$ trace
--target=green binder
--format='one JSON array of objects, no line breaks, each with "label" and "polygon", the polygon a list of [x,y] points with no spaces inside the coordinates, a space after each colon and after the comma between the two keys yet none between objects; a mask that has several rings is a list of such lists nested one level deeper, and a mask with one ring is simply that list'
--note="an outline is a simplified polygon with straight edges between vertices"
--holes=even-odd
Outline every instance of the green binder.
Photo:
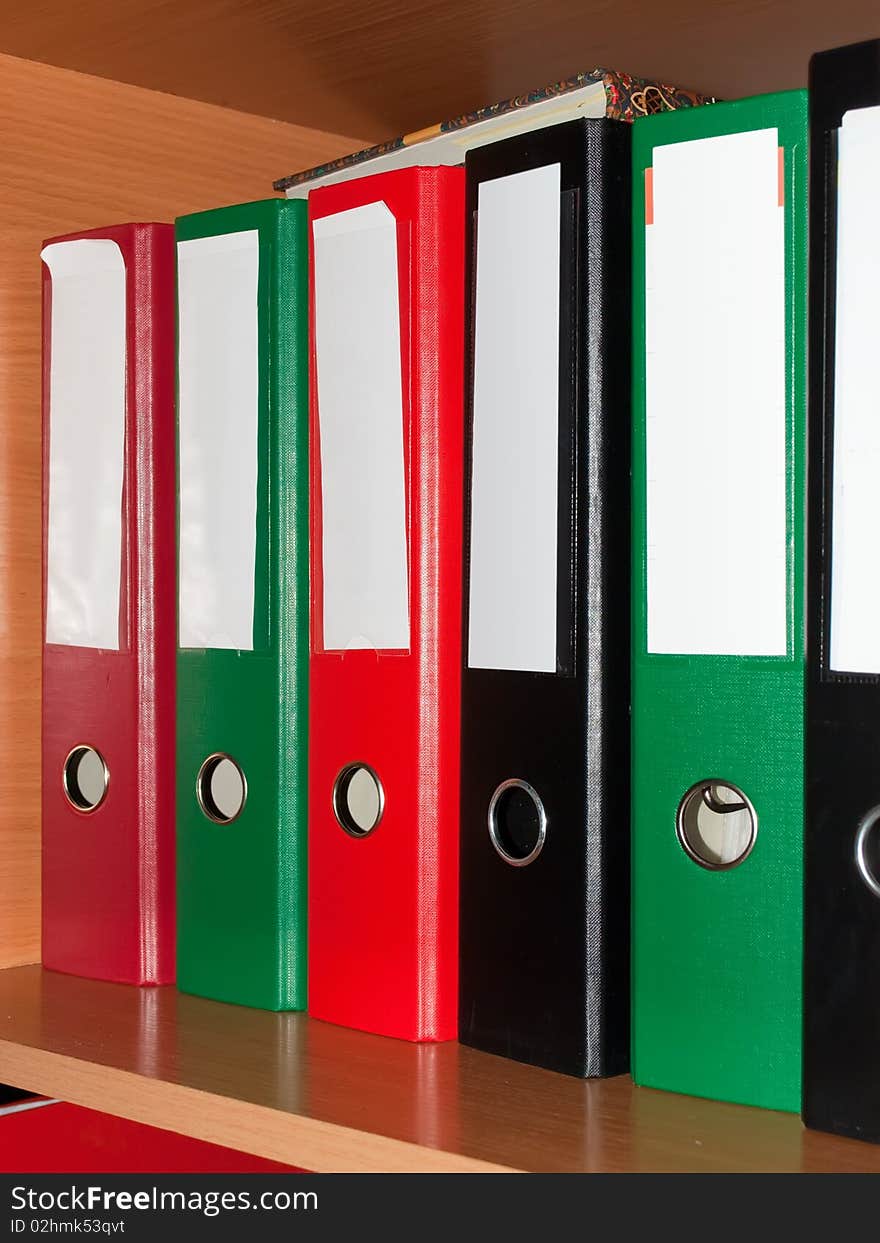
[{"label": "green binder", "polygon": [[306,202],[270,200],[186,216],[176,222],[178,262],[178,625],[177,694],[178,986],[186,992],[265,1009],[303,1009],[306,1004],[306,885],[308,582],[307,333],[308,275]]},{"label": "green binder", "polygon": [[790,92],[649,117],[634,123],[634,157],[633,894],[633,1076],[640,1085],[796,1112],[800,1104],[801,1046],[804,592],[807,234],[807,93]]}]

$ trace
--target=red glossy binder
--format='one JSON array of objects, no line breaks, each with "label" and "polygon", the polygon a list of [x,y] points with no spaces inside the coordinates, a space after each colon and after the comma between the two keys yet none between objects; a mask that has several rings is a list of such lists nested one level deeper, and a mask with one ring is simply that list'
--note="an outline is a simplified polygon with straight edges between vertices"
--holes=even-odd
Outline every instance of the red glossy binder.
[{"label": "red glossy binder", "polygon": [[83,1173],[114,1174],[157,1174],[214,1173],[247,1174],[292,1173],[301,1171],[291,1166],[145,1124],[60,1101],[38,1101],[32,1105],[0,1113],[0,1173],[76,1174]]},{"label": "red glossy binder", "polygon": [[175,625],[174,246],[172,225],[128,224],[52,239],[43,246],[43,729],[42,734],[43,962],[49,968],[91,977],[138,984],[162,984],[174,979],[174,687]]},{"label": "red glossy binder", "polygon": [[454,1039],[457,1029],[459,756],[463,415],[463,169],[414,167],[320,189],[310,195],[312,493],[311,520],[312,610],[310,674],[309,900],[309,1010],[317,1018],[394,1037],[423,1041]]}]

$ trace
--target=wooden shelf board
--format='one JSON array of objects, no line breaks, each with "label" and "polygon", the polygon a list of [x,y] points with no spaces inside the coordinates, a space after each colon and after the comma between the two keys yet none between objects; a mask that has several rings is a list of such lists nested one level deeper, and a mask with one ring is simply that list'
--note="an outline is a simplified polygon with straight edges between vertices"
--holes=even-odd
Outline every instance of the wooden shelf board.
[{"label": "wooden shelf board", "polygon": [[65,977],[34,966],[0,971],[0,1081],[317,1171],[465,1171],[510,1170],[563,1171],[880,1171],[880,1147],[805,1131],[796,1117],[635,1088],[628,1078],[583,1082],[467,1049],[454,1043],[419,1046],[353,1032],[294,1014],[271,1014],[188,997],[171,988],[138,989]]}]

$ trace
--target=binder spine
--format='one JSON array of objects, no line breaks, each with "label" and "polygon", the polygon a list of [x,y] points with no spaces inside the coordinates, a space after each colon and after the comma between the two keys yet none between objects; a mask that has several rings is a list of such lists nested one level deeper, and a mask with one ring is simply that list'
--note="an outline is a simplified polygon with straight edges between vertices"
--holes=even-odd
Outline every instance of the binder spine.
[{"label": "binder spine", "polygon": [[[417,911],[419,1030],[425,1039],[453,1038],[458,986],[458,810],[460,754],[460,686],[461,630],[460,592],[449,587],[461,581],[463,427],[460,415],[463,378],[462,313],[464,254],[462,179],[426,171],[419,178],[412,272],[412,315],[411,384],[414,410],[411,465],[411,503],[419,506],[417,529],[420,533],[411,550],[418,619],[412,634],[417,645],[418,678],[417,851]],[[447,228],[450,219],[460,227]]]},{"label": "binder spine", "polygon": [[167,320],[174,303],[174,251],[172,227],[134,226],[131,289],[133,322],[129,350],[145,364],[137,367],[131,414],[135,451],[127,518],[138,553],[130,563],[130,603],[136,630],[133,655],[137,671],[137,822],[138,832],[141,977],[146,981],[172,981],[175,973],[175,861],[169,831],[175,820],[175,764],[173,723],[175,710],[175,568],[174,337]]},{"label": "binder spine", "polygon": [[[51,367],[53,295],[48,266],[44,274],[43,461],[43,844],[43,962],[52,969],[133,984],[167,984],[175,977],[174,834],[174,442],[173,231],[170,225],[136,222],[53,239],[45,244],[113,243],[124,267],[124,383],[118,632],[114,647],[63,638],[47,641],[49,562]],[[90,809],[71,798],[66,783],[69,758],[81,745],[95,749],[104,764],[104,794]],[[102,334],[93,338],[98,351],[110,348]],[[89,601],[78,600],[88,613]]]},{"label": "binder spine", "polygon": [[[274,1010],[301,1009],[306,1001],[305,944],[305,717],[307,701],[307,563],[305,557],[306,408],[305,203],[270,200],[183,217],[177,221],[178,242],[257,232],[259,253],[256,317],[256,508],[252,650],[229,647],[178,647],[177,799],[178,805],[178,979],[181,990],[234,1003]],[[198,776],[206,759],[217,754],[231,756],[244,774],[245,792],[239,815],[230,823],[213,824],[195,795]]]},{"label": "binder spine", "polygon": [[[633,1077],[640,1085],[795,1112],[799,1107],[801,1058],[804,610],[804,504],[806,336],[806,92],[789,92],[644,119],[634,126],[633,567]],[[784,217],[785,652],[778,655],[738,655],[730,649],[696,653],[667,642],[649,649],[647,452],[646,225],[652,220],[648,204],[657,151],[663,147],[774,129],[783,154],[781,186]],[[712,777],[731,782],[752,799],[759,823],[753,851],[737,866],[715,870],[698,866],[680,839],[680,808],[691,784]],[[672,293],[663,308],[677,314]],[[706,618],[711,618],[711,589],[707,589]]]},{"label": "binder spine", "polygon": [[[279,648],[278,743],[278,777],[281,796],[278,835],[278,885],[277,900],[281,996],[285,1008],[305,1010],[307,999],[306,959],[307,915],[307,762],[309,626],[307,465],[308,461],[308,298],[291,298],[286,291],[308,289],[307,205],[290,203],[279,205],[275,222],[270,317],[270,371],[271,401],[275,414],[271,429],[271,485],[277,501],[276,551],[279,589],[269,603]],[[299,475],[304,480],[302,489],[290,485]]]},{"label": "binder spine", "polygon": [[[485,1050],[579,1076],[620,1074],[629,1064],[629,1006],[628,806],[629,802],[629,425],[630,130],[612,121],[576,121],[479,149],[467,156],[471,367],[466,472],[471,477],[476,268],[475,223],[480,185],[514,174],[559,164],[561,193],[560,416],[558,520],[557,673],[471,667],[463,652],[462,705],[461,943],[460,1040]],[[497,783],[514,777],[527,779],[547,806],[547,844],[532,865],[513,868],[498,857],[487,832],[487,809]],[[465,650],[469,623],[471,485],[465,500]]]},{"label": "binder spine", "polygon": [[839,310],[837,298],[839,229],[838,198],[846,172],[837,168],[842,127],[848,114],[880,106],[880,39],[816,54],[810,64],[810,285],[807,624],[803,1116],[806,1126],[880,1143],[880,1084],[876,1072],[876,1052],[880,1038],[880,1006],[873,967],[880,957],[880,900],[860,873],[856,848],[860,824],[880,802],[880,676],[869,672],[833,670],[831,660],[832,578],[833,559],[835,394],[841,378],[835,373]]},{"label": "binder spine", "polygon": [[[403,169],[314,191],[309,200],[313,263],[311,381],[311,629],[309,769],[309,1007],[317,1018],[397,1038],[431,1042],[454,1038],[457,988],[457,799],[460,675],[462,272],[462,173],[458,168]],[[318,307],[328,263],[324,228],[345,230],[353,212],[381,220],[380,277],[386,294],[392,286],[397,322],[378,348],[395,343],[369,375],[370,403],[387,367],[401,368],[402,441],[382,427],[386,451],[393,454],[389,478],[401,470],[405,535],[407,635],[367,611],[339,562],[340,546],[329,553],[324,537],[325,497],[334,487],[332,471],[349,466],[337,435],[350,414],[333,395],[320,410],[320,360],[338,356],[339,341],[321,334]],[[378,782],[379,816],[360,834],[339,815],[339,779],[351,765],[367,766]],[[327,643],[324,575],[349,591],[348,618]],[[362,308],[374,288],[365,289],[363,274],[351,270],[352,307]],[[388,553],[370,526],[377,564]],[[388,234],[393,234],[396,270],[389,269]],[[344,647],[342,630],[351,625],[355,641]],[[379,427],[388,407],[370,410]],[[331,503],[340,519],[339,485]],[[375,500],[367,493],[360,502],[368,508]],[[350,265],[338,277],[345,287]]]},{"label": "binder spine", "polygon": [[587,225],[581,239],[583,289],[594,292],[584,300],[586,416],[579,502],[583,510],[578,529],[585,544],[575,554],[584,565],[583,590],[577,611],[585,671],[586,913],[586,1075],[620,1074],[629,1068],[630,834],[612,830],[619,817],[628,820],[630,796],[630,659],[627,621],[630,609],[631,510],[630,337],[626,327],[631,314],[631,132],[608,123],[586,127],[587,157],[585,185]]}]

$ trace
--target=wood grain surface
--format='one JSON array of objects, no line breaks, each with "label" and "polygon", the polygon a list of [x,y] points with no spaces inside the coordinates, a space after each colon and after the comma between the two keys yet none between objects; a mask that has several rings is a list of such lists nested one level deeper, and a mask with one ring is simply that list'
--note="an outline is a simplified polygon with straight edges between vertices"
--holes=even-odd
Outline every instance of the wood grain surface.
[{"label": "wood grain surface", "polygon": [[[329,130],[379,139],[425,126],[589,68],[604,66],[665,80],[727,97],[804,85],[810,52],[880,34],[880,20],[874,0],[666,0],[387,0],[333,0],[319,5],[301,0],[77,0],[45,0],[27,5],[4,0],[0,4],[0,49],[19,55]],[[276,177],[296,170],[296,161],[275,168]]]},{"label": "wood grain surface", "polygon": [[0,650],[0,967],[39,959],[40,685],[41,620],[40,531],[40,244],[52,234],[130,220],[171,220],[178,213],[267,196],[280,167],[323,159],[349,150],[353,140],[58,69],[0,56],[0,256]]},{"label": "wood grain surface", "polygon": [[0,1081],[319,1171],[425,1170],[671,1171],[880,1171],[880,1147],[805,1131],[797,1117],[635,1088],[627,1077],[589,1083],[521,1065],[449,1043],[424,1047],[354,1032],[292,1014],[279,1015],[215,1003],[179,994],[172,988],[140,989],[92,982],[25,967],[0,972]]}]

